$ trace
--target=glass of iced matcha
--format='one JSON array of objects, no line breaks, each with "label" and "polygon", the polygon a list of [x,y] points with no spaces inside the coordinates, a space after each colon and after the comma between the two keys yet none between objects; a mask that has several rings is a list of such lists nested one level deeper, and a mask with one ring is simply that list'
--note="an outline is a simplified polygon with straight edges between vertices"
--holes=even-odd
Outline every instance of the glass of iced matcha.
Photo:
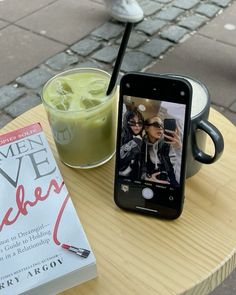
[{"label": "glass of iced matcha", "polygon": [[93,68],[77,68],[60,73],[48,81],[43,89],[42,96],[42,100],[46,110],[53,135],[60,158],[66,165],[75,168],[90,168],[98,166],[108,161],[113,155],[115,151],[116,122],[117,106],[117,93],[116,89],[107,97],[106,92],[110,80],[110,76],[107,72]]}]

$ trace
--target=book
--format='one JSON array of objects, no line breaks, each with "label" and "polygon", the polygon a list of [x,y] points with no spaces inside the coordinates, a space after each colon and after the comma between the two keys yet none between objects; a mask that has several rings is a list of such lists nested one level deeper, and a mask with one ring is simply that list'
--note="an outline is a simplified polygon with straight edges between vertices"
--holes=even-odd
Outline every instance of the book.
[{"label": "book", "polygon": [[55,294],[69,288],[96,277],[96,260],[71,199],[49,145],[40,124],[36,123],[0,136],[0,295],[28,294],[32,295],[41,294]]}]

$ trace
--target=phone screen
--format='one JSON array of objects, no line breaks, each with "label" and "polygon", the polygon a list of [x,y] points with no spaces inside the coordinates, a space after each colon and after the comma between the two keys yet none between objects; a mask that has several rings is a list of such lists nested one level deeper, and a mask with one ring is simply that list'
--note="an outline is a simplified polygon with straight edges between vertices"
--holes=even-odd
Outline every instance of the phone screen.
[{"label": "phone screen", "polygon": [[183,186],[185,175],[185,168],[186,138],[185,134],[187,125],[186,120],[188,111],[185,99],[175,101],[172,97],[161,97],[158,100],[158,95],[154,98],[141,97],[123,94],[119,111],[120,123],[117,142],[117,148],[115,201],[121,207],[154,214],[156,213],[170,218],[175,216],[181,207],[183,195]]}]

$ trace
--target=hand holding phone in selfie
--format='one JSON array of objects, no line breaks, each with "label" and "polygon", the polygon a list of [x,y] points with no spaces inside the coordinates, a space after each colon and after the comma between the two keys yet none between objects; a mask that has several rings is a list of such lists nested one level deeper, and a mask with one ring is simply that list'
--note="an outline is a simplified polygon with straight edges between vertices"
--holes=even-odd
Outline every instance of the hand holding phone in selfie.
[{"label": "hand holding phone in selfie", "polygon": [[181,140],[179,133],[179,130],[177,126],[176,128],[173,132],[173,130],[165,129],[164,138],[165,142],[169,144],[174,148],[176,148],[180,149],[182,147]]}]

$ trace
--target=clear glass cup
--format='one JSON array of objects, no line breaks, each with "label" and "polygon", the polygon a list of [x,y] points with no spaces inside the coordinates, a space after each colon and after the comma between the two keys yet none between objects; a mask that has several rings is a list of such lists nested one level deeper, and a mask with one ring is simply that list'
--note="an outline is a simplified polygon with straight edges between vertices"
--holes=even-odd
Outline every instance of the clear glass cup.
[{"label": "clear glass cup", "polygon": [[42,101],[47,113],[49,122],[61,161],[67,165],[74,168],[92,168],[106,163],[115,153],[116,130],[117,110],[117,88],[107,97],[106,92],[110,78],[110,74],[99,69],[91,68],[78,68],[76,69],[68,70],[57,75],[48,81],[43,88],[42,97]]}]

